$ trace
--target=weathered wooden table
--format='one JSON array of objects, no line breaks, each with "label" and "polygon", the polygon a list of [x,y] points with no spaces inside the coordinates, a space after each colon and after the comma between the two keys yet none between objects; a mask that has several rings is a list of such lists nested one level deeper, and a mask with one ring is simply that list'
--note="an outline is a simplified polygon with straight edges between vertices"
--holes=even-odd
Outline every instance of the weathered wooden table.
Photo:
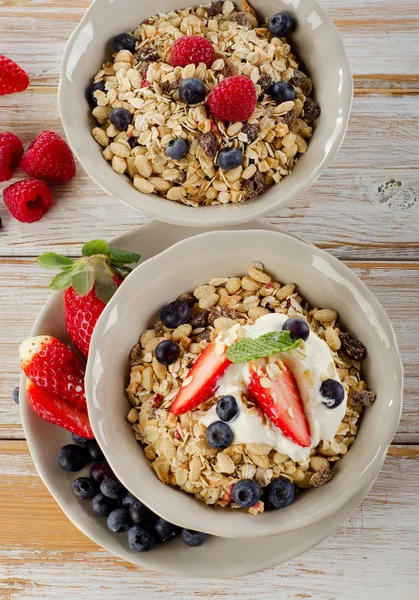
[{"label": "weathered wooden table", "polygon": [[[174,598],[188,600],[194,597],[278,600],[287,599],[411,599],[419,597],[419,388],[419,148],[419,17],[417,0],[321,0],[343,36],[355,79],[355,95],[352,118],[344,146],[334,163],[312,189],[290,207],[271,217],[271,221],[309,240],[348,263],[377,296],[393,320],[405,366],[405,405],[401,422],[383,470],[365,502],[336,533],[310,552],[276,569],[238,580],[200,581],[178,578],[138,569],[102,551],[67,520],[38,477],[30,459],[12,392],[19,380],[17,349],[47,298],[49,274],[38,267],[33,258],[48,249],[76,257],[83,242],[95,237],[109,238],[147,221],[102,192],[80,169],[72,183],[54,187],[55,205],[41,222],[25,226],[14,220],[0,202],[3,228],[0,232],[0,523],[0,598],[14,600],[90,598],[94,600]],[[31,85],[24,94],[0,97],[0,128],[17,133],[26,146],[39,131],[47,128],[62,133],[56,100],[60,58],[67,39],[89,4],[89,0],[0,0],[0,51],[17,61],[31,76]]]}]

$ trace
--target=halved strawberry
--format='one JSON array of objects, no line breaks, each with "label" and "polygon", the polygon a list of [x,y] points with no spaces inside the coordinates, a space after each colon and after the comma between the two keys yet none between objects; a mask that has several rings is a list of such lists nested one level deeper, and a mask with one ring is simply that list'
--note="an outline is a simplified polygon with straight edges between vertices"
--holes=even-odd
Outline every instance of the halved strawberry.
[{"label": "halved strawberry", "polygon": [[46,420],[82,437],[93,439],[94,435],[90,425],[87,410],[81,407],[77,407],[70,403],[51,393],[47,390],[36,385],[29,380],[26,387],[27,397],[32,407],[39,416]]},{"label": "halved strawberry", "polygon": [[216,343],[211,343],[207,347],[200,355],[190,370],[185,381],[190,380],[188,384],[180,389],[171,406],[171,412],[178,415],[183,414],[196,407],[203,402],[211,398],[215,391],[219,379],[231,363],[224,353],[220,355],[216,353]]},{"label": "halved strawberry", "polygon": [[270,379],[266,372],[267,359],[262,359],[249,362],[250,378],[249,391],[259,406],[274,425],[278,427],[284,435],[302,447],[309,447],[311,443],[310,430],[295,377],[287,366],[281,362],[281,375],[275,379]]}]

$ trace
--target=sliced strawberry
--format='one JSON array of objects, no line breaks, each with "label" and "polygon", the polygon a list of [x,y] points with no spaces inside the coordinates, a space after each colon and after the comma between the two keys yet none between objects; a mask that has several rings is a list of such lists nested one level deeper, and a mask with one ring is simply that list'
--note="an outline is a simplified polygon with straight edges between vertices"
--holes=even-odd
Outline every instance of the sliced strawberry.
[{"label": "sliced strawberry", "polygon": [[36,385],[43,388],[74,405],[85,407],[86,403],[84,388],[85,365],[76,353],[60,341],[50,336],[38,336],[29,339],[21,344],[19,352],[22,369],[27,377]]},{"label": "sliced strawberry", "polygon": [[27,396],[30,403],[35,412],[41,417],[47,421],[63,428],[82,437],[93,439],[94,435],[90,425],[87,410],[81,407],[77,407],[42,388],[29,381],[28,381],[26,389]]},{"label": "sliced strawberry", "polygon": [[284,435],[302,447],[309,447],[311,443],[310,430],[297,384],[294,376],[287,366],[281,363],[281,376],[277,379],[270,379],[266,372],[267,359],[249,362],[250,376],[249,391],[268,418],[281,430]]},{"label": "sliced strawberry", "polygon": [[216,347],[215,343],[211,343],[207,347],[200,355],[190,370],[186,380],[190,379],[189,383],[180,389],[171,406],[171,412],[178,415],[186,413],[212,397],[216,389],[217,383],[219,379],[231,363],[224,353],[220,355],[215,352]]}]

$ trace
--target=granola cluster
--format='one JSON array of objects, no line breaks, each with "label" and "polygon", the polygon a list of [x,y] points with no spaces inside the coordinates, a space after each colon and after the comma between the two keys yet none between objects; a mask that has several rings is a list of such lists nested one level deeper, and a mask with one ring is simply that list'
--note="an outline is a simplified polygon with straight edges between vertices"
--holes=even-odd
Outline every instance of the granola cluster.
[{"label": "granola cluster", "polygon": [[[97,103],[92,112],[98,124],[92,131],[93,138],[103,147],[103,155],[117,173],[127,175],[137,190],[148,194],[156,194],[192,207],[242,202],[258,196],[291,172],[299,155],[307,151],[307,141],[312,135],[312,121],[320,115],[319,107],[310,96],[312,89],[311,79],[299,69],[299,65],[286,39],[273,38],[265,23],[260,25],[255,12],[245,0],[241,11],[229,0],[157,15],[140,24],[132,34],[136,40],[134,52],[124,49],[114,54],[112,60],[105,63],[95,76],[94,83],[104,83],[104,90],[98,88],[93,95]],[[204,83],[208,94],[224,79],[233,75],[245,75],[255,83],[258,100],[256,109],[247,122],[226,122],[213,118],[205,101],[192,107],[180,101],[178,89],[181,81],[191,77],[198,78]],[[174,41],[185,35],[203,36],[213,44],[217,58],[209,69],[204,63],[174,68],[169,61]],[[219,150],[229,147],[239,148],[244,157],[242,165],[225,171],[216,166]],[[277,105],[267,91],[278,81],[290,82],[296,90],[295,99]],[[182,138],[189,143],[189,151],[185,157],[177,160],[170,158],[164,150],[172,138]],[[115,108],[125,108],[133,117],[125,132],[118,130],[108,117]]]},{"label": "granola cluster", "polygon": [[[261,263],[254,262],[245,277],[218,277],[188,293],[183,294],[178,298],[191,306],[191,321],[174,329],[166,329],[160,321],[142,333],[139,342],[133,349],[131,355],[130,381],[127,391],[132,407],[128,415],[137,440],[143,444],[145,453],[161,481],[181,488],[207,504],[239,508],[231,499],[231,486],[241,479],[254,479],[263,487],[279,476],[287,477],[299,488],[319,487],[331,480],[333,463],[341,459],[354,441],[363,409],[374,401],[375,395],[368,390],[362,376],[360,359],[344,350],[351,338],[359,353],[361,344],[341,329],[336,310],[311,307],[299,295],[295,284],[274,282]],[[305,319],[316,334],[327,342],[342,382],[349,396],[348,408],[332,443],[322,442],[312,450],[308,461],[295,462],[266,444],[233,444],[222,452],[207,445],[204,426],[198,418],[217,401],[214,397],[195,410],[179,416],[170,413],[170,407],[190,368],[204,348],[220,334],[237,323],[241,325],[252,324],[260,317],[273,312]],[[182,350],[178,360],[167,368],[158,362],[155,356],[155,348],[164,339],[174,340]],[[264,510],[263,501],[248,511],[255,514]],[[259,411],[249,400],[243,398],[249,412]]]}]

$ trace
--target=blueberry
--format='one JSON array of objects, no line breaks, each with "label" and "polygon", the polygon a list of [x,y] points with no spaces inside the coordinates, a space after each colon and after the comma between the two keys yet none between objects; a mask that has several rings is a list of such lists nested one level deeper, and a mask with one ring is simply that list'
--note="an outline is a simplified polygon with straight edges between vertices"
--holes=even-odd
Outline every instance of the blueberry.
[{"label": "blueberry", "polygon": [[93,464],[90,468],[90,472],[89,474],[92,479],[100,485],[105,477],[111,477],[114,475],[110,467],[107,462],[101,461],[103,462],[98,462]]},{"label": "blueberry", "polygon": [[73,442],[80,445],[84,445],[88,443],[90,441],[89,438],[86,438],[78,435],[74,433],[72,433],[72,438]]},{"label": "blueberry", "polygon": [[115,108],[110,112],[109,118],[111,122],[117,129],[121,131],[125,131],[131,123],[132,119],[131,113],[127,110],[123,108]]},{"label": "blueberry", "polygon": [[259,500],[261,496],[262,492],[261,486],[255,481],[250,479],[242,479],[233,486],[232,495],[234,502],[238,504],[244,508],[250,508],[254,506]]},{"label": "blueberry", "polygon": [[267,503],[270,507],[278,509],[287,506],[293,502],[295,495],[295,488],[292,482],[285,478],[281,477],[275,479],[266,487],[264,491]]},{"label": "blueberry", "polygon": [[239,408],[236,399],[232,396],[227,395],[220,398],[217,404],[216,412],[221,421],[228,422],[233,421],[239,414]]},{"label": "blueberry", "polygon": [[282,327],[283,330],[288,330],[293,340],[301,339],[305,341],[308,339],[310,332],[309,326],[305,320],[297,318],[288,318],[284,323]]},{"label": "blueberry", "polygon": [[166,153],[169,157],[173,159],[178,160],[186,156],[189,149],[189,145],[185,139],[179,138],[172,138],[166,146]]},{"label": "blueberry", "polygon": [[156,518],[153,512],[139,500],[135,499],[129,507],[130,516],[132,521],[135,525],[148,525],[153,523]]},{"label": "blueberry", "polygon": [[125,531],[132,526],[132,522],[129,513],[128,509],[124,508],[117,508],[108,514],[107,525],[110,530],[114,532],[120,532]]},{"label": "blueberry", "polygon": [[295,89],[290,83],[281,81],[276,83],[270,88],[269,92],[272,97],[277,104],[280,104],[295,99]]},{"label": "blueberry", "polygon": [[66,471],[75,472],[79,471],[85,466],[88,461],[88,457],[86,452],[84,448],[78,445],[70,444],[62,447],[58,455],[58,463],[60,467]]},{"label": "blueberry", "polygon": [[98,493],[97,485],[95,481],[87,477],[81,477],[74,480],[72,484],[72,490],[75,495],[81,500],[91,499]]},{"label": "blueberry", "polygon": [[209,534],[188,529],[181,529],[181,536],[183,541],[187,546],[196,547],[201,546],[206,540]]},{"label": "blueberry", "polygon": [[142,526],[134,525],[127,530],[126,536],[129,547],[135,551],[140,552],[145,552],[150,550],[156,546],[158,542],[157,537],[154,532],[149,529]]},{"label": "blueberry", "polygon": [[241,165],[244,158],[242,153],[240,150],[233,147],[228,147],[230,148],[225,148],[220,151],[217,158],[217,163],[220,168],[224,170],[231,170]]},{"label": "blueberry", "polygon": [[13,399],[16,404],[19,404],[19,386],[18,386],[14,388],[13,393]]},{"label": "blueberry", "polygon": [[87,94],[89,103],[94,107],[98,106],[97,105],[97,100],[94,95],[94,92],[98,90],[105,92],[106,92],[105,83],[103,82],[95,82],[97,83],[93,83],[89,89]]},{"label": "blueberry", "polygon": [[179,534],[180,528],[174,525],[162,518],[158,518],[154,526],[156,532],[160,540],[163,542],[174,537]]},{"label": "blueberry", "polygon": [[92,510],[95,515],[99,517],[108,517],[110,513],[118,507],[117,501],[108,498],[101,493],[99,493],[93,497],[91,504]]},{"label": "blueberry", "polygon": [[169,304],[162,309],[161,314],[161,321],[165,327],[173,329],[189,321],[191,312],[189,306],[185,302],[179,301],[174,301]]},{"label": "blueberry", "polygon": [[345,392],[342,384],[334,379],[328,379],[321,384],[320,391],[321,395],[325,398],[324,405],[331,409],[338,407],[345,399]]},{"label": "blueberry", "polygon": [[271,34],[276,37],[281,38],[287,35],[294,29],[295,25],[295,20],[289,13],[285,12],[278,12],[272,16],[268,23],[268,28]]},{"label": "blueberry", "polygon": [[155,354],[157,361],[163,365],[168,366],[174,363],[178,358],[180,354],[180,349],[178,345],[174,342],[169,340],[164,340],[158,344],[155,350]]},{"label": "blueberry", "polygon": [[104,478],[100,485],[100,490],[103,494],[109,498],[116,500],[122,499],[126,495],[126,490],[124,486],[113,476],[109,476]]},{"label": "blueberry", "polygon": [[135,502],[137,499],[129,492],[127,492],[121,501],[122,506],[129,508],[133,502]]},{"label": "blueberry", "polygon": [[102,451],[99,446],[96,440],[89,440],[87,443],[87,449],[88,453],[92,460],[97,461],[101,461],[105,458]]},{"label": "blueberry", "polygon": [[114,38],[113,43],[113,47],[116,52],[118,52],[125,49],[131,52],[135,52],[135,42],[136,44],[135,38],[131,35],[127,33],[121,33]]},{"label": "blueberry", "polygon": [[201,102],[205,99],[206,93],[206,89],[204,84],[200,79],[191,77],[183,80],[182,81],[179,87],[179,96],[182,101],[189,105],[193,105],[197,104]]},{"label": "blueberry", "polygon": [[230,427],[225,423],[221,421],[217,421],[208,426],[206,433],[206,439],[208,444],[212,447],[218,449],[224,449],[230,446],[233,440],[233,433]]}]

